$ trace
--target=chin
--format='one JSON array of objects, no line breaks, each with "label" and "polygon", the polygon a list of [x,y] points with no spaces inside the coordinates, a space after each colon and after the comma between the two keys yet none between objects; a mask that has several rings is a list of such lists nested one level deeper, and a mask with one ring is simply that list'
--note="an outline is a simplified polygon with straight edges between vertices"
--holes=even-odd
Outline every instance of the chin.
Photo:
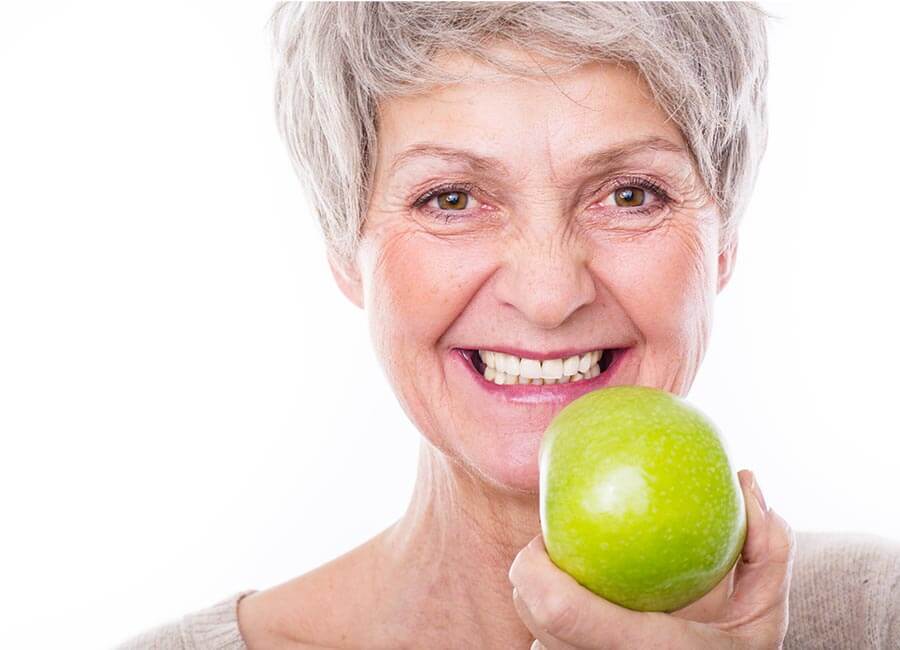
[{"label": "chin", "polygon": [[473,453],[466,454],[466,458],[463,462],[476,474],[479,479],[489,484],[492,489],[504,493],[519,495],[538,495],[539,487],[539,469],[538,456],[542,433],[518,433],[498,444],[480,448]]}]

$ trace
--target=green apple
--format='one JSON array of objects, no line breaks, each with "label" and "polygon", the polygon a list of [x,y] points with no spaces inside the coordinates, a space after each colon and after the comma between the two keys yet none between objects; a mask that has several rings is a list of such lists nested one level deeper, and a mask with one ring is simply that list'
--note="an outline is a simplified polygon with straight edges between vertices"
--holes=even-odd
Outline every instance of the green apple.
[{"label": "green apple", "polygon": [[642,386],[615,386],[592,391],[571,402],[554,417],[545,433],[540,446],[540,518],[545,547],[554,563],[591,591],[608,600],[633,610],[670,612],[687,605],[706,594],[725,577],[737,559],[747,534],[744,498],[722,440],[712,422],[697,409],[668,392]]}]

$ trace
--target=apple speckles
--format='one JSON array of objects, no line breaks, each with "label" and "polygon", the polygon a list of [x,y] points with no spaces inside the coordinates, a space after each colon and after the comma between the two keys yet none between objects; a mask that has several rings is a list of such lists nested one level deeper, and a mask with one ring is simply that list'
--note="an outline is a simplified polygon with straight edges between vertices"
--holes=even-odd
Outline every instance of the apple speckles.
[{"label": "apple speckles", "polygon": [[540,457],[541,524],[547,550],[554,562],[588,588],[616,603],[638,610],[672,611],[696,599],[717,583],[737,559],[745,530],[743,499],[717,430],[700,412],[673,395],[655,389],[631,386],[606,388],[586,394],[563,409],[551,423],[542,442]]}]

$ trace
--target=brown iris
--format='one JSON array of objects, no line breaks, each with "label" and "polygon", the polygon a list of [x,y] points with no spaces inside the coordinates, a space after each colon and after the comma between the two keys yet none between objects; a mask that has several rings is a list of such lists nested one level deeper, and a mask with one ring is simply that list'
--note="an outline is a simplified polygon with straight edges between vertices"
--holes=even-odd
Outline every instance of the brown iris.
[{"label": "brown iris", "polygon": [[624,207],[636,207],[642,205],[644,202],[644,190],[636,187],[627,187],[616,190],[615,195],[615,202],[617,206]]},{"label": "brown iris", "polygon": [[467,202],[466,193],[453,191],[455,192],[445,192],[438,195],[438,206],[442,209],[458,210],[466,208]]}]

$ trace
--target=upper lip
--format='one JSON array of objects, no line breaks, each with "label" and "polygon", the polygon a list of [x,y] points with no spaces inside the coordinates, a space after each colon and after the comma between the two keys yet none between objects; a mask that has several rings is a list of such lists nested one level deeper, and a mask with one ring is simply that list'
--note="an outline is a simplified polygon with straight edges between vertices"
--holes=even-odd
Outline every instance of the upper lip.
[{"label": "upper lip", "polygon": [[595,350],[609,350],[616,349],[623,346],[572,347],[540,352],[532,351],[510,346],[499,345],[497,346],[487,346],[464,348],[462,349],[479,350],[489,350],[494,352],[498,352],[540,361],[560,358],[565,359],[572,356],[580,356],[588,352]]}]

